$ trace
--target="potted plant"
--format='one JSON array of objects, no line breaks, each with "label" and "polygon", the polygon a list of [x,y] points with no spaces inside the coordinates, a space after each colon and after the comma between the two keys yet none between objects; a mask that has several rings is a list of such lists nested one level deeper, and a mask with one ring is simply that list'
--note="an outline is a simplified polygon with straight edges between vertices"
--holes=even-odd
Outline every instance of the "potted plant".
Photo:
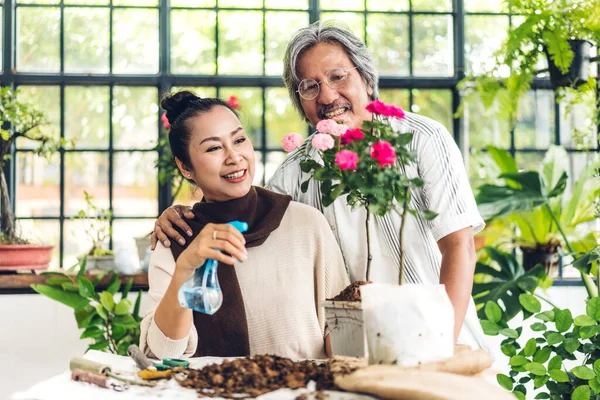
[{"label": "potted plant", "polygon": [[87,191],[84,191],[86,205],[85,209],[80,210],[74,219],[82,220],[86,236],[91,241],[92,245],[89,251],[77,258],[81,261],[85,256],[87,259],[87,265],[89,269],[97,269],[110,270],[115,268],[114,251],[107,248],[106,241],[110,238],[111,232],[110,221],[112,214],[110,210],[99,207],[94,203],[93,198]]},{"label": "potted plant", "polygon": [[[407,149],[413,134],[394,132],[387,118],[404,118],[403,109],[375,100],[366,107],[374,116],[373,121],[364,121],[362,127],[351,130],[333,120],[322,120],[316,125],[317,133],[312,137],[310,150],[304,149],[305,159],[301,164],[301,170],[309,176],[300,188],[305,192],[312,179],[320,185],[323,206],[327,207],[340,196],[346,196],[346,203],[353,208],[361,206],[366,208],[366,220],[367,264],[365,280],[354,283],[333,299],[326,301],[324,305],[331,336],[333,354],[356,356],[365,356],[365,340],[359,285],[369,283],[372,259],[370,244],[369,222],[372,215],[382,216],[390,212],[397,212],[401,217],[399,240],[402,247],[404,222],[408,213],[419,213],[429,220],[437,215],[430,210],[416,210],[409,207],[411,188],[423,186],[423,181],[418,178],[409,178],[405,173],[403,167],[415,162],[417,156]],[[284,137],[283,148],[290,152],[301,144],[302,138],[299,134],[293,133]],[[398,282],[403,284],[404,259],[401,251]],[[311,157],[309,151],[318,152]]]},{"label": "potted plant", "polygon": [[[583,101],[583,94],[594,94],[596,87],[595,77],[589,75],[589,63],[595,61],[599,61],[600,57],[590,58],[590,47],[600,44],[600,12],[596,0],[522,0],[516,1],[506,0],[507,7],[513,15],[523,16],[524,20],[518,27],[509,30],[507,38],[495,56],[496,62],[493,68],[482,75],[466,77],[458,86],[464,90],[463,103],[473,101],[472,95],[478,94],[478,98],[487,109],[495,106],[499,118],[508,119],[510,128],[514,127],[520,102],[538,76],[549,71],[552,87],[557,90],[557,100],[567,97],[568,102],[567,106]],[[547,58],[549,69],[540,69],[539,61]],[[505,78],[505,72],[510,66],[510,74]],[[576,96],[565,96],[570,93]],[[592,119],[597,120],[597,114]]]},{"label": "potted plant", "polygon": [[5,164],[11,157],[11,152],[15,143],[20,138],[39,143],[36,153],[40,155],[48,156],[64,144],[64,140],[58,141],[53,139],[51,135],[40,130],[40,127],[47,123],[46,119],[43,113],[26,104],[16,100],[16,93],[7,87],[1,87],[0,92],[0,117],[2,124],[0,131],[0,269],[14,270],[19,269],[46,269],[50,263],[53,245],[38,245],[32,244],[18,234],[15,225],[15,218],[11,211],[12,207],[4,171]]},{"label": "potted plant", "polygon": [[[84,274],[86,272],[87,256],[84,256],[79,263],[72,267],[67,273],[79,267],[78,273],[74,275],[60,272],[50,272],[44,273],[50,277],[44,283],[31,285],[32,289],[41,294],[72,308],[79,329],[84,329],[80,338],[93,340],[86,350],[99,350],[127,356],[127,348],[132,344],[139,344],[141,318],[139,314],[141,302],[142,292],[139,292],[133,305],[128,298],[133,282],[132,277],[122,286],[118,272],[103,271],[92,280],[88,279]],[[100,293],[97,292],[98,286],[104,280],[108,280],[108,287]],[[120,290],[120,298],[114,298]]]},{"label": "potted plant", "polygon": [[[511,180],[514,174],[518,174],[515,159],[507,152],[494,147],[488,147],[488,153],[495,162],[500,172],[495,183],[481,185],[476,196],[483,218],[493,223],[500,220],[504,223],[493,225],[486,231],[486,235],[497,237],[497,241],[489,243],[507,250],[519,248],[523,255],[523,266],[526,271],[541,263],[550,277],[557,276],[559,250],[566,248],[559,227],[563,230],[574,250],[578,252],[589,251],[596,246],[597,240],[596,234],[591,230],[582,229],[582,225],[593,221],[597,215],[596,205],[597,199],[600,194],[600,180],[593,178],[595,165],[588,165],[573,184],[571,196],[564,195],[567,182],[566,167],[568,156],[563,147],[551,146],[537,172],[532,172],[531,179],[526,179],[517,184]],[[542,188],[547,191],[547,204],[539,198]],[[512,235],[505,228],[507,224],[514,227]],[[497,191],[504,191],[500,198],[496,197]],[[560,223],[556,224],[551,215],[556,216]],[[556,190],[547,190],[553,186]],[[529,206],[528,201],[536,206]],[[508,191],[498,188],[505,187]]]}]

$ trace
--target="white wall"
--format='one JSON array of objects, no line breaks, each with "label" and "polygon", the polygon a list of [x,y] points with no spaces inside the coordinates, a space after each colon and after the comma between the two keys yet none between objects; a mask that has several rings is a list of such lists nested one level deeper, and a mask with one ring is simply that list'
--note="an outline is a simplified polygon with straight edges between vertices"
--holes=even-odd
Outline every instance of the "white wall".
[{"label": "white wall", "polygon": [[[72,309],[40,295],[34,294],[24,294],[22,295],[0,295],[0,400],[10,399],[13,393],[24,390],[36,383],[68,370],[70,358],[82,356],[87,346],[84,340],[78,339],[83,330],[78,330]],[[145,313],[150,303],[147,293],[142,295],[141,316]],[[137,292],[128,297],[134,302]]]},{"label": "white wall", "polygon": [[[35,293],[26,295],[0,295],[0,400],[9,399],[14,392],[25,390],[35,383],[53,376],[67,370],[70,358],[83,355],[87,344],[79,338],[81,331],[77,329],[72,309]],[[574,316],[585,313],[585,303],[586,293],[584,287],[552,287],[547,291],[548,299],[561,308],[569,307]],[[507,358],[499,350],[500,337],[488,337],[490,349],[494,350],[495,360],[494,367],[498,370],[506,370]],[[148,296],[144,292],[141,310],[143,314],[150,304]],[[520,322],[515,320],[512,326],[518,326]],[[524,336],[530,334],[524,331]]]}]

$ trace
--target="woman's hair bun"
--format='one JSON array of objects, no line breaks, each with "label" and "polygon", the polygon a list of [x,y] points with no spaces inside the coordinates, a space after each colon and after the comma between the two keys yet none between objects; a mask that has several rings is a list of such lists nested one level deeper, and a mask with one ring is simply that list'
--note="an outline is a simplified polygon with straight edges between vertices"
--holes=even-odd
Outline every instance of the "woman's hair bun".
[{"label": "woman's hair bun", "polygon": [[161,102],[161,107],[166,111],[166,115],[168,120],[171,125],[173,125],[179,116],[185,112],[188,109],[193,106],[193,103],[200,99],[200,98],[193,93],[189,91],[180,91],[173,94],[167,95]]}]

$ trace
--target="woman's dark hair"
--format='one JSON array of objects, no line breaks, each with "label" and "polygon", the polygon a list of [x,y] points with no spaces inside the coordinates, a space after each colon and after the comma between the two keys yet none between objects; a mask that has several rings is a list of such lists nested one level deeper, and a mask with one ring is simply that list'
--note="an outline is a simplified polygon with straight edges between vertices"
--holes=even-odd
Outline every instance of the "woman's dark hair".
[{"label": "woman's dark hair", "polygon": [[239,115],[224,101],[217,98],[201,98],[189,91],[181,91],[165,96],[161,102],[161,106],[166,112],[166,116],[171,126],[169,133],[169,142],[171,151],[174,157],[179,158],[182,163],[189,168],[191,168],[190,158],[188,148],[191,137],[191,130],[187,120],[210,111],[217,106],[222,106],[227,108],[233,112],[237,117]]}]

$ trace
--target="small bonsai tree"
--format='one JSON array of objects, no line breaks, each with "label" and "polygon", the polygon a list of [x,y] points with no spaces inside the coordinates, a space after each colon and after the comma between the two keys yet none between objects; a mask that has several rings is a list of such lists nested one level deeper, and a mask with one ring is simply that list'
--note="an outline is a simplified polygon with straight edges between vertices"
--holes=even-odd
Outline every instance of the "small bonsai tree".
[{"label": "small bonsai tree", "polygon": [[64,139],[56,140],[48,133],[39,129],[48,122],[45,115],[31,106],[16,100],[16,92],[7,87],[0,87],[0,118],[2,122],[0,129],[0,244],[24,244],[28,242],[18,235],[15,228],[15,220],[11,210],[11,203],[4,171],[5,162],[10,161],[12,148],[19,137],[40,143],[35,151],[39,155],[47,156],[51,154],[64,144]]},{"label": "small bonsai tree", "polygon": [[83,221],[86,235],[92,242],[92,248],[85,254],[90,257],[97,257],[109,255],[114,255],[113,251],[106,248],[106,240],[110,238],[111,233],[110,222],[112,215],[112,211],[100,207],[94,203],[93,198],[87,191],[84,191],[86,205],[86,209],[80,210],[75,218]]}]

